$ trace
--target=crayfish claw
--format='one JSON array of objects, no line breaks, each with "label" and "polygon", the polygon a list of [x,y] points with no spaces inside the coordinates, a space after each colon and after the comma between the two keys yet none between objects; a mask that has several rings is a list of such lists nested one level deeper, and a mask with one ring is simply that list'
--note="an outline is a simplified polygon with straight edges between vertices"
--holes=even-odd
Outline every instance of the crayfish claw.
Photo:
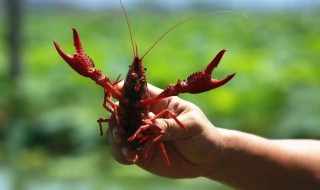
[{"label": "crayfish claw", "polygon": [[74,45],[76,49],[77,54],[78,53],[82,53],[83,51],[82,45],[79,35],[77,31],[74,27],[72,27],[73,33]]},{"label": "crayfish claw", "polygon": [[204,73],[210,75],[211,77],[213,69],[217,67],[221,60],[224,54],[224,53],[228,50],[224,49],[220,51],[208,65],[204,71]]},{"label": "crayfish claw", "polygon": [[231,74],[230,74],[225,78],[221,80],[219,80],[211,78],[212,73],[213,69],[217,67],[226,51],[225,48],[218,53],[215,57],[208,65],[204,70],[199,72],[195,73],[188,77],[187,81],[188,87],[188,93],[195,94],[200,93],[211,90],[212,89],[217,88],[225,84],[232,79],[235,75],[235,73]]},{"label": "crayfish claw", "polygon": [[226,78],[220,80],[214,79],[211,80],[212,85],[213,83],[214,88],[217,88],[225,84],[231,80],[235,75],[237,73],[234,73],[227,75],[227,77],[224,77]]},{"label": "crayfish claw", "polygon": [[207,66],[204,70],[191,74],[187,79],[188,80],[180,80],[175,84],[169,84],[161,93],[154,97],[147,99],[139,101],[141,105],[149,105],[161,99],[172,96],[175,96],[181,93],[187,93],[196,94],[208,91],[221,86],[225,84],[229,81],[234,77],[236,73],[230,74],[228,76],[221,80],[219,80],[211,78],[212,73],[213,69],[217,67],[223,56],[226,51],[225,48],[218,53],[215,57]]},{"label": "crayfish claw", "polygon": [[54,41],[54,45],[57,51],[62,58],[68,63],[70,62],[70,63],[74,61],[73,56],[71,56],[63,52],[58,43]]},{"label": "crayfish claw", "polygon": [[55,42],[54,43],[55,46],[59,54],[69,65],[71,67],[77,72],[81,75],[87,77],[91,77],[94,70],[94,64],[90,57],[86,55],[83,51],[82,44],[80,38],[76,29],[74,28],[72,28],[73,31],[74,45],[76,49],[76,53],[73,55],[72,56],[67,54],[62,51],[59,45]]}]

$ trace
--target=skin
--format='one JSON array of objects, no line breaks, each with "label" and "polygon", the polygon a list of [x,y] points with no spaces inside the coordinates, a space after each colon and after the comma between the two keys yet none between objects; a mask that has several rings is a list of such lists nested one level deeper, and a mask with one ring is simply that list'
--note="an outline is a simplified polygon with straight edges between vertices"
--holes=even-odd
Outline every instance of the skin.
[{"label": "skin", "polygon": [[[166,151],[171,164],[168,168],[165,166],[162,154],[158,146],[153,146],[146,157],[144,149],[137,151],[131,150],[122,143],[120,136],[124,130],[114,122],[113,115],[107,131],[107,136],[110,143],[113,157],[121,164],[135,164],[147,171],[157,175],[169,178],[188,178],[205,177],[225,184],[238,189],[249,190],[294,189],[320,189],[320,141],[312,140],[275,140],[267,139],[250,134],[216,127],[211,123],[200,109],[195,105],[189,102],[176,97],[170,97],[157,102],[151,105],[149,116],[151,117],[164,109],[168,109],[176,114],[178,119],[184,124],[188,131],[181,129],[171,117],[156,120],[157,125],[164,131],[164,135],[161,140],[165,146]],[[162,90],[149,84],[148,85],[151,96],[159,94]],[[121,83],[118,87],[121,89]]]}]

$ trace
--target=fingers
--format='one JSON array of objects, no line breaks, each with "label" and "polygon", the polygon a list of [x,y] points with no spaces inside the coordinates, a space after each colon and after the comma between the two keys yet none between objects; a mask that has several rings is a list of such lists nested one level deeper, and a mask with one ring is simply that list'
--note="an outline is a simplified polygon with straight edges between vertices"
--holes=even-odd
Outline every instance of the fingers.
[{"label": "fingers", "polygon": [[149,83],[148,84],[148,89],[151,97],[153,97],[159,94],[164,90],[162,89],[161,89]]},{"label": "fingers", "polygon": [[110,126],[107,131],[107,138],[111,146],[111,151],[113,158],[119,162],[119,163],[127,165],[130,165],[135,163],[138,157],[136,151],[130,149],[122,143],[122,140],[120,134],[122,134],[122,130],[121,127],[115,126]]},{"label": "fingers", "polygon": [[[183,121],[183,125],[187,128],[185,129],[181,128],[177,122],[173,119],[172,118],[166,119],[160,118],[155,120],[155,125],[162,129],[163,133],[161,140],[166,141],[175,140],[179,140],[187,138],[193,134],[194,133],[189,133],[193,130],[190,130],[189,125],[184,121],[188,121],[188,117],[185,115],[181,115],[176,118],[180,121]],[[149,117],[153,117],[154,115],[155,114],[151,113],[150,112]]]}]

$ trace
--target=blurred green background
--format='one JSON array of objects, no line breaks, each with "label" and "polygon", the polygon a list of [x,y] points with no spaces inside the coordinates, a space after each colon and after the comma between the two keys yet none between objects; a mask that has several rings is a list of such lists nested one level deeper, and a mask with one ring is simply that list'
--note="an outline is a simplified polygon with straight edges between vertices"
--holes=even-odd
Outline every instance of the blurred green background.
[{"label": "blurred green background", "polygon": [[[115,80],[120,73],[124,77],[133,58],[128,31],[118,0],[111,0],[115,8],[101,10],[59,6],[53,7],[45,5],[34,7],[25,3],[20,4],[22,18],[20,28],[17,32],[19,46],[14,46],[12,25],[16,9],[5,8],[5,3],[1,2],[0,15],[0,190],[39,189],[43,190],[60,189],[106,189],[111,190],[134,189],[143,189],[147,186],[151,189],[231,189],[226,186],[203,178],[180,180],[165,179],[148,173],[134,166],[122,166],[112,159],[107,141],[100,138],[96,119],[100,117],[108,117],[108,113],[102,108],[103,90],[91,81],[76,74],[58,55],[51,41],[56,40],[66,53],[74,53],[71,27],[76,27],[80,34],[86,53],[95,61],[96,67]],[[224,48],[228,50],[214,76],[220,79],[232,72],[237,72],[235,78],[228,84],[218,89],[198,95],[181,95],[181,97],[198,105],[216,126],[248,132],[269,138],[311,138],[320,139],[320,12],[317,7],[305,6],[299,9],[268,9],[249,7],[193,6],[177,9],[160,8],[149,2],[127,7],[135,39],[141,55],[169,28],[182,20],[207,11],[217,11],[209,15],[198,18],[174,30],[152,50],[144,60],[144,65],[147,69],[148,82],[162,88],[204,68],[219,51]],[[19,59],[12,61],[9,55],[11,47],[21,52],[13,56]],[[217,12],[222,10],[230,12]]]}]

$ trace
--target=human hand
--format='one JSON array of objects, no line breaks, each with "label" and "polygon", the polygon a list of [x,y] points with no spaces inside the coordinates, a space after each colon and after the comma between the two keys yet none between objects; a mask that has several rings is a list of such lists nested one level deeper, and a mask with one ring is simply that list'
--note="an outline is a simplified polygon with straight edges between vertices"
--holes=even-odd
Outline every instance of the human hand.
[{"label": "human hand", "polygon": [[[211,170],[212,166],[221,153],[222,138],[218,131],[197,106],[187,101],[185,101],[177,97],[168,97],[170,98],[163,99],[151,105],[150,108],[149,118],[165,109],[172,111],[188,130],[188,131],[181,129],[175,121],[171,118],[162,118],[156,119],[156,123],[164,132],[163,136],[160,140],[164,145],[171,165],[166,168],[160,148],[157,146],[153,146],[148,153],[148,155],[145,159],[145,152],[141,151],[133,150],[122,143],[121,134],[124,130],[114,122],[114,116],[111,115],[111,119],[107,132],[107,136],[110,143],[113,157],[119,162],[123,164],[135,164],[152,173],[166,177],[175,178],[186,178],[204,176]],[[161,92],[162,90],[149,84],[148,87],[151,97],[155,96]]]}]

